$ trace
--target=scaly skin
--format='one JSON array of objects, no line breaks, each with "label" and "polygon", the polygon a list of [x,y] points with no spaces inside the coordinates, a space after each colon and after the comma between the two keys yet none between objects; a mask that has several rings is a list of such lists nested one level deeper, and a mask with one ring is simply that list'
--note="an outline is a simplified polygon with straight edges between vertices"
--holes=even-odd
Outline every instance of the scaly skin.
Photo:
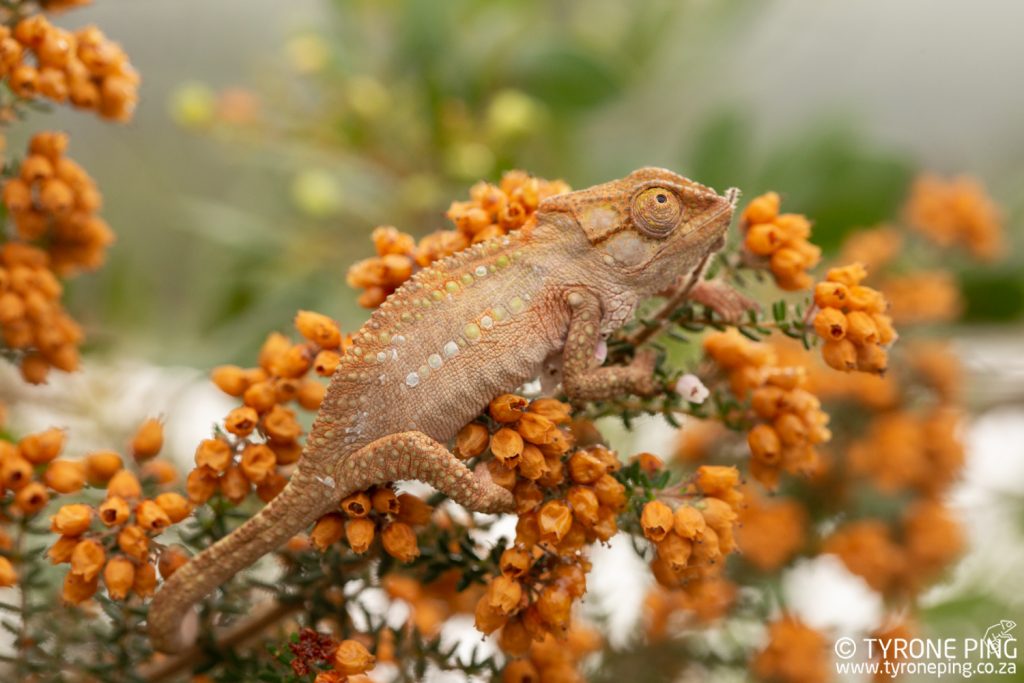
[{"label": "scaly skin", "polygon": [[300,462],[287,487],[258,514],[178,570],[162,585],[149,610],[149,631],[156,650],[179,651],[195,634],[183,625],[195,602],[331,510],[347,495],[375,484],[412,479],[426,481],[471,511],[492,512],[512,509],[511,493],[491,482],[484,467],[472,473],[443,446],[496,396],[533,379],[548,356],[562,355],[563,387],[572,399],[599,399],[626,392],[644,395],[655,391],[652,355],[642,350],[628,367],[597,367],[595,349],[599,341],[630,319],[638,302],[687,275],[698,276],[709,255],[722,246],[736,200],[734,191],[724,196],[669,171],[647,167],[619,180],[542,201],[534,225],[475,246],[422,270],[387,299],[353,338],[353,345],[332,378]]}]

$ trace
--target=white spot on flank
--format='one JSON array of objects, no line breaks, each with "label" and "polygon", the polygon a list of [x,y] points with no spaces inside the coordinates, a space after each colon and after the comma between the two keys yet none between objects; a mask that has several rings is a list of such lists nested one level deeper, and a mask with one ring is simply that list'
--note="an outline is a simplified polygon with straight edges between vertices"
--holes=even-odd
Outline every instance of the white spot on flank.
[{"label": "white spot on flank", "polygon": [[378,362],[382,363],[386,361],[387,358],[387,354],[383,351],[379,351],[381,352],[378,352],[376,357]]},{"label": "white spot on flank", "polygon": [[450,358],[454,356],[459,352],[459,348],[456,342],[452,341],[447,341],[444,346],[442,350],[445,357]]},{"label": "white spot on flank", "polygon": [[485,315],[480,319],[480,325],[483,329],[488,330],[492,328],[494,323],[493,319],[489,316]]},{"label": "white spot on flank", "polygon": [[428,366],[432,369],[436,370],[440,368],[443,362],[442,357],[438,354],[433,354],[428,357],[427,362]]},{"label": "white spot on flank", "polygon": [[476,267],[474,274],[478,277],[482,277],[486,276],[488,271],[486,267],[481,265]]},{"label": "white spot on flank", "polygon": [[418,385],[420,381],[419,373],[416,372],[412,372],[407,375],[405,382],[408,387],[414,387]]},{"label": "white spot on flank", "polygon": [[317,481],[318,481],[327,487],[332,489],[335,488],[335,480],[330,476],[325,477],[317,475],[316,477]]}]

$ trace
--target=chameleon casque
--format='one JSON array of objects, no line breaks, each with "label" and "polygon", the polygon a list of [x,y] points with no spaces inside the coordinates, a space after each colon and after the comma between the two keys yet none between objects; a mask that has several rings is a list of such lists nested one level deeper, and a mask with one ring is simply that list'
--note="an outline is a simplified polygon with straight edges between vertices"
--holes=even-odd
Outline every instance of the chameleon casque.
[{"label": "chameleon casque", "polygon": [[535,221],[516,232],[475,245],[422,270],[389,297],[353,337],[353,344],[333,375],[298,466],[286,488],[252,519],[178,569],[162,586],[149,609],[149,632],[155,649],[173,653],[190,643],[196,632],[194,604],[238,572],[295,535],[350,494],[376,484],[400,480],[423,480],[471,511],[498,512],[512,509],[512,494],[492,482],[484,467],[471,472],[445,445],[495,397],[537,377],[547,358],[560,358],[563,390],[573,400],[596,400],[627,392],[642,395],[656,392],[653,349],[641,349],[629,365],[602,367],[595,350],[604,337],[628,322],[640,300],[677,286],[689,286],[692,298],[716,299],[701,277],[709,256],[722,247],[738,195],[734,189],[724,195],[672,172],[644,167],[619,180],[542,200]]}]

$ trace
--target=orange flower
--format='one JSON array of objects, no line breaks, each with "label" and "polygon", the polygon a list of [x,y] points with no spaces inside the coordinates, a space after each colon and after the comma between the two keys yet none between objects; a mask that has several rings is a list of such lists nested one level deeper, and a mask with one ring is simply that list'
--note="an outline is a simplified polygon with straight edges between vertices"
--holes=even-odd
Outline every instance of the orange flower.
[{"label": "orange flower", "polygon": [[337,670],[346,676],[362,673],[372,668],[375,663],[375,657],[359,642],[352,640],[344,640],[339,644],[334,657],[334,665]]},{"label": "orange flower", "polygon": [[77,492],[84,486],[86,479],[86,465],[81,461],[58,460],[51,461],[44,474],[44,482],[52,489],[60,493],[68,494]]},{"label": "orange flower", "polygon": [[674,524],[674,517],[672,509],[663,502],[656,500],[645,504],[641,517],[641,525],[644,535],[649,539],[656,542],[662,541],[673,528]]},{"label": "orange flower", "polygon": [[126,597],[135,580],[135,565],[125,557],[114,557],[106,564],[103,574],[104,581],[111,599],[122,600]]},{"label": "orange flower", "polygon": [[804,216],[797,214],[779,214],[780,200],[778,193],[771,192],[752,199],[741,216],[741,226],[745,233],[744,247],[753,262],[762,267],[767,266],[779,287],[786,290],[797,290],[810,288],[812,281],[806,271],[817,265],[821,255],[820,249],[808,241],[811,231],[811,224]]},{"label": "orange flower", "polygon": [[310,535],[310,539],[318,550],[323,551],[340,540],[345,533],[345,521],[343,516],[338,513],[328,513],[318,519]]},{"label": "orange flower", "polygon": [[822,634],[805,625],[794,617],[787,615],[769,625],[768,634],[768,643],[762,651],[756,655],[750,666],[754,675],[763,680],[779,681],[781,683],[823,683],[831,679],[831,666],[826,647],[826,639]]},{"label": "orange flower", "polygon": [[51,518],[51,530],[59,534],[70,536],[77,536],[88,530],[92,519],[92,508],[84,504],[71,504],[62,506],[56,515]]},{"label": "orange flower", "polygon": [[71,573],[77,574],[87,581],[95,579],[99,574],[106,560],[106,554],[101,544],[93,539],[85,539],[76,544],[71,555]]},{"label": "orange flower", "polygon": [[345,533],[346,539],[353,551],[358,554],[366,553],[375,536],[376,526],[373,521],[365,518],[349,519],[345,524]]},{"label": "orange flower", "polygon": [[128,500],[139,498],[142,494],[141,486],[137,478],[132,472],[122,469],[112,476],[107,485],[107,497],[117,496]]},{"label": "orange flower", "polygon": [[552,545],[556,545],[564,538],[571,528],[573,517],[568,506],[559,501],[549,501],[540,508],[537,515],[537,521],[541,540]]},{"label": "orange flower", "polygon": [[991,260],[1000,254],[1003,242],[1003,219],[999,208],[978,181],[968,177],[960,177],[947,180],[931,174],[920,176],[915,182],[905,208],[906,219],[911,226],[943,247],[964,244],[976,258]]},{"label": "orange flower", "polygon": [[142,461],[156,456],[162,448],[164,439],[162,423],[156,419],[150,418],[143,422],[138,429],[131,443],[131,450],[136,461]]},{"label": "orange flower", "polygon": [[130,509],[128,503],[122,498],[118,496],[111,496],[101,503],[98,509],[101,522],[108,527],[123,524],[128,518],[130,514]]},{"label": "orange flower", "polygon": [[388,524],[384,528],[382,534],[382,543],[385,550],[388,554],[402,562],[408,563],[418,557],[420,553],[415,534],[410,526],[402,522],[395,521]]}]

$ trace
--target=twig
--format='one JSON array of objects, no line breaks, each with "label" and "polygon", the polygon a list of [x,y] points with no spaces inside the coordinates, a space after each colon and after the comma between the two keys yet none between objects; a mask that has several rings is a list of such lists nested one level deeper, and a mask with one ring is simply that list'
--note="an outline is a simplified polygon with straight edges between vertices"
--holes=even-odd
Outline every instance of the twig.
[{"label": "twig", "polygon": [[[256,607],[251,615],[227,628],[216,639],[216,649],[230,649],[245,642],[299,609],[302,602],[282,602],[275,600],[270,600]],[[148,682],[164,681],[202,661],[208,651],[198,645],[192,645],[181,653],[152,662],[142,668],[140,675],[142,679]]]},{"label": "twig", "polygon": [[639,346],[663,330],[669,323],[672,314],[688,297],[693,288],[701,278],[710,255],[707,255],[701,262],[684,285],[675,293],[671,294],[655,315],[638,330],[626,337],[625,341],[632,346]]}]

